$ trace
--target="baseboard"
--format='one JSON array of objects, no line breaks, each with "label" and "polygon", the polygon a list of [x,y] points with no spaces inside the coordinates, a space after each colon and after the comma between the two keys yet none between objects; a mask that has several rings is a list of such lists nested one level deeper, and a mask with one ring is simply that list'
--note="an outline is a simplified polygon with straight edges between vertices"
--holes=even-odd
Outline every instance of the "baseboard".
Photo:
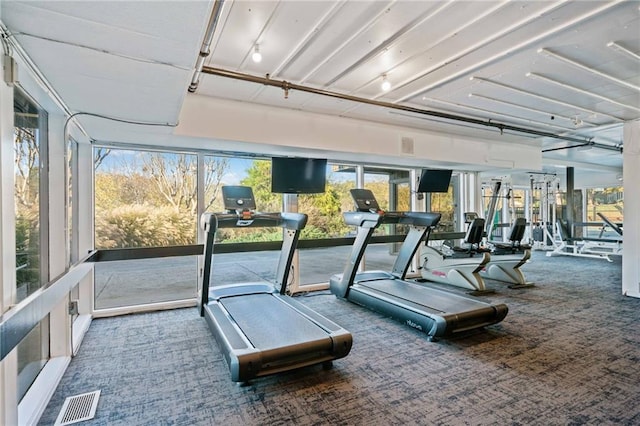
[{"label": "baseboard", "polygon": [[66,355],[65,357],[56,357],[49,360],[21,401],[18,406],[18,421],[20,426],[36,426],[46,408],[65,372],[72,358]]}]

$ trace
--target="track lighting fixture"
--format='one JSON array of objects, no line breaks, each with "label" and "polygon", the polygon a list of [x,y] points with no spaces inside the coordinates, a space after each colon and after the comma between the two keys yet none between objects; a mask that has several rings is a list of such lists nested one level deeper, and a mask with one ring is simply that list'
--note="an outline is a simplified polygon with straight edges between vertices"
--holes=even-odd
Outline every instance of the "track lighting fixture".
[{"label": "track lighting fixture", "polygon": [[252,60],[256,63],[257,63],[261,62],[262,58],[262,56],[259,49],[259,44],[255,44],[254,49],[254,51],[252,55]]},{"label": "track lighting fixture", "polygon": [[388,92],[391,88],[391,84],[387,79],[387,78],[386,74],[383,74],[382,77],[381,89],[386,92],[387,90]]}]

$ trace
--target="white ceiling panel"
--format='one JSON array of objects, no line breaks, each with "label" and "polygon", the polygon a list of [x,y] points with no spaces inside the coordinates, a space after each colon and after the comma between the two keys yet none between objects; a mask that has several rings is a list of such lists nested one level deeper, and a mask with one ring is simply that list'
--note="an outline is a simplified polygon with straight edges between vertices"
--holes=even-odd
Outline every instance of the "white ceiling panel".
[{"label": "white ceiling panel", "polygon": [[[357,29],[347,45],[341,48],[336,54],[324,61],[320,67],[316,69],[312,77],[307,79],[309,83],[328,88],[339,88],[344,89],[344,85],[340,85],[340,78],[350,71],[351,67],[363,58],[375,51],[416,20],[427,14],[430,9],[437,6],[438,2],[395,2],[378,14],[374,20],[365,23],[363,27]],[[350,19],[345,16],[340,19]]]},{"label": "white ceiling panel", "polygon": [[[32,59],[43,66],[45,77],[55,86],[65,87],[63,94],[65,102],[75,112],[88,112],[141,121],[175,121],[181,107],[175,100],[184,94],[188,80],[191,75],[190,71],[162,64],[140,61],[135,61],[115,55],[106,55],[96,51],[84,49],[69,45],[58,45],[53,49],[46,47],[47,42],[36,39],[28,39],[23,44],[26,49],[33,50]],[[87,105],[87,99],[92,99],[90,108]],[[71,76],[70,80],[70,63],[73,63]]]},{"label": "white ceiling panel", "polygon": [[386,9],[388,2],[379,1],[375,2],[355,1],[357,2],[326,2],[333,6],[325,15],[317,17],[317,21],[313,28],[314,32],[304,47],[297,52],[297,56],[285,67],[279,70],[280,73],[285,72],[288,78],[305,84],[308,79],[313,77],[322,64],[340,52],[341,48],[346,45],[349,40],[357,34],[353,28],[363,28]]},{"label": "white ceiling panel", "polygon": [[[640,119],[640,10],[636,1],[488,1],[330,0],[304,1],[283,0],[224,0],[210,44],[210,52],[194,92],[199,95],[390,124],[416,129],[482,138],[493,137],[513,143],[537,144],[547,160],[615,169],[623,165],[620,149],[623,121]],[[21,1],[0,2],[2,23],[51,83],[72,111],[94,112],[136,120],[169,122],[177,120],[213,11],[217,10],[213,1]],[[342,95],[423,109],[424,115],[291,89],[286,97],[283,89],[270,84],[283,82]],[[114,128],[110,136],[108,126],[86,116],[87,130],[110,140],[124,135],[122,127]],[[387,93],[379,87],[384,73],[393,86]],[[501,136],[496,124],[521,128],[522,132],[506,131]],[[257,43],[263,59],[257,64],[250,59]],[[585,152],[569,147],[592,142],[595,148]],[[452,119],[433,118],[429,111],[450,113]],[[226,77],[211,75],[214,69],[228,71]],[[553,134],[557,137],[541,137],[534,132]]]},{"label": "white ceiling panel", "polygon": [[[153,20],[144,19],[149,7],[142,2],[128,2],[124,1],[106,2],[92,1],[83,3],[75,1],[17,2],[8,1],[3,6],[3,16],[8,16],[7,22],[16,38],[22,41],[29,38],[43,39],[49,42],[52,49],[58,44],[76,45],[86,49],[91,49],[101,52],[191,68],[194,62],[194,55],[198,52],[201,34],[207,22],[209,8],[207,2],[186,2],[172,1],[154,2]],[[188,22],[196,28],[195,32],[190,33],[174,26],[174,22]]]}]

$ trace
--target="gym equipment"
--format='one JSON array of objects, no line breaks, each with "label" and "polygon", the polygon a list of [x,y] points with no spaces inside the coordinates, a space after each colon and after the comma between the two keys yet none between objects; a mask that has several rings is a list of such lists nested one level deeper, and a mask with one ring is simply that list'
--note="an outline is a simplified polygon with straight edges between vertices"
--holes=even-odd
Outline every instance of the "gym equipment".
[{"label": "gym equipment", "polygon": [[527,225],[525,218],[517,218],[514,222],[509,235],[509,243],[495,242],[491,241],[487,244],[491,251],[491,260],[480,273],[481,276],[495,280],[510,283],[509,288],[525,288],[535,286],[531,283],[527,282],[523,273],[519,268],[531,258],[531,246],[527,244],[522,244]]},{"label": "gym equipment", "polygon": [[421,275],[424,280],[452,285],[473,290],[468,293],[476,295],[495,292],[486,288],[484,281],[480,273],[492,259],[488,251],[480,248],[483,237],[485,223],[484,219],[465,214],[470,223],[463,241],[464,246],[451,249],[444,244],[438,248],[428,245],[421,247],[420,255]]},{"label": "gym equipment", "polygon": [[604,223],[601,229],[599,237],[602,238],[607,226],[613,230],[619,237],[623,237],[623,228],[615,223],[613,222],[602,213],[598,211],[597,215],[602,219]]},{"label": "gym equipment", "polygon": [[[553,241],[554,246],[554,250],[546,253],[549,257],[558,255],[591,258],[604,259],[609,262],[613,261],[610,256],[623,254],[622,243],[623,229],[611,221],[599,212],[598,214],[603,220],[603,224],[598,238],[581,237],[579,238],[571,238],[567,227],[560,219],[556,223],[556,228],[555,237]],[[619,238],[602,238],[604,231],[607,226],[614,230],[619,236]]]},{"label": "gym equipment", "polygon": [[529,203],[530,209],[529,213],[531,230],[530,235],[533,240],[533,249],[538,250],[553,250],[556,245],[553,241],[558,237],[553,227],[557,219],[557,198],[560,188],[559,178],[555,174],[539,173],[531,172],[530,181],[530,190],[531,198]]},{"label": "gym equipment", "polygon": [[[205,318],[229,366],[232,382],[246,382],[252,378],[285,371],[322,362],[325,367],[330,366],[332,360],[347,356],[352,346],[352,335],[346,330],[285,294],[287,280],[300,233],[307,221],[307,215],[296,213],[260,213],[255,211],[255,202],[251,188],[239,186],[224,186],[222,191],[226,213],[206,213],[201,216],[200,224],[206,235],[204,247],[204,266],[201,273],[199,311]],[[260,282],[211,286],[210,281],[215,234],[219,228],[277,227],[285,230],[274,284],[267,282]]]},{"label": "gym equipment", "polygon": [[[422,241],[428,239],[430,232],[440,219],[440,214],[420,212],[387,212],[380,210],[372,191],[363,189],[352,189],[351,194],[355,202],[357,211],[343,213],[346,224],[357,226],[357,233],[351,253],[343,273],[330,277],[330,291],[337,296],[388,316],[426,333],[430,341],[443,337],[497,323],[503,320],[509,309],[503,304],[493,305],[448,292],[405,280],[406,274],[412,259]],[[403,224],[410,228],[402,244],[391,272],[381,271],[357,271],[373,232],[382,224]]]}]

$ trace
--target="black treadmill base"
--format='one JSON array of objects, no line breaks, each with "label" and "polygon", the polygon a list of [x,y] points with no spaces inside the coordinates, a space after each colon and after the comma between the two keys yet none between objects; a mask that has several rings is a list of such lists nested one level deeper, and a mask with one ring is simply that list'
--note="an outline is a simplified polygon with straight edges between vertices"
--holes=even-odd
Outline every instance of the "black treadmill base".
[{"label": "black treadmill base", "polygon": [[381,280],[355,284],[351,286],[346,299],[376,312],[387,315],[404,324],[426,333],[430,341],[475,329],[498,323],[504,319],[508,312],[507,306],[503,304],[493,305],[441,290],[426,287],[400,280]]},{"label": "black treadmill base", "polygon": [[[346,330],[291,298],[292,297],[273,294],[246,295],[213,301],[204,307],[204,316],[229,367],[232,382],[246,382],[251,379],[318,364],[322,364],[347,356],[352,346],[352,335]],[[273,322],[269,316],[280,318],[281,322]],[[287,324],[287,332],[283,332],[282,321]]]}]

